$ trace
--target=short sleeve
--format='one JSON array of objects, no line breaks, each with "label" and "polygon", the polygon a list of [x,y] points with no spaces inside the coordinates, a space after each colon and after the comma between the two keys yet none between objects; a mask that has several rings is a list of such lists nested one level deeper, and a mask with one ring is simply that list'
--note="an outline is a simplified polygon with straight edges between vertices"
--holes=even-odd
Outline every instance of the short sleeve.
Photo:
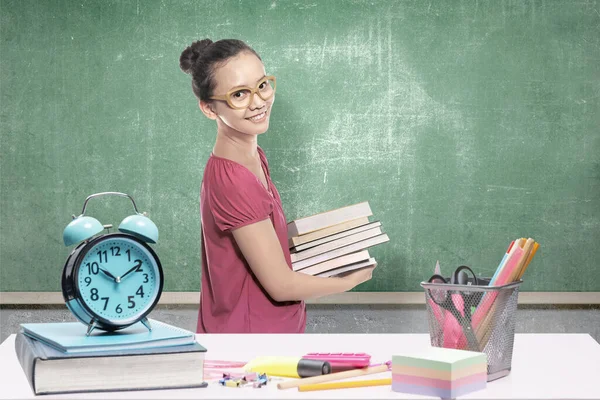
[{"label": "short sleeve", "polygon": [[266,219],[270,216],[273,210],[273,199],[254,175],[241,165],[223,160],[216,159],[211,167],[212,173],[205,177],[208,181],[210,209],[216,224],[221,231],[227,231]]}]

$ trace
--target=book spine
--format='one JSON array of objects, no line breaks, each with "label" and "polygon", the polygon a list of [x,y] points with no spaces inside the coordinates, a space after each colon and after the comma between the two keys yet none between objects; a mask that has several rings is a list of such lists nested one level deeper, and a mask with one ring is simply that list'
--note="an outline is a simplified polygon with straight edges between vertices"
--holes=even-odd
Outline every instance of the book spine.
[{"label": "book spine", "polygon": [[329,235],[325,237],[304,243],[297,246],[291,246],[295,252],[303,251],[306,249],[313,248],[322,244],[331,242],[335,240],[343,238],[362,232],[379,227],[381,226],[381,222],[377,221],[366,225],[356,227],[334,234]]},{"label": "book spine", "polygon": [[37,354],[35,348],[28,339],[24,336],[22,332],[19,332],[16,337],[15,342],[15,349],[17,358],[23,370],[33,392],[37,394],[35,386],[35,366],[37,361],[42,355]]},{"label": "book spine", "polygon": [[339,238],[331,241],[297,253],[291,254],[291,258],[292,262],[296,262],[321,254],[367,239],[382,234],[381,229],[377,227],[371,229],[351,234],[345,237]]},{"label": "book spine", "polygon": [[382,234],[371,238],[329,251],[303,260],[291,263],[294,271],[295,271],[320,263],[348,254],[362,250],[389,241],[387,234]]},{"label": "book spine", "polygon": [[298,228],[296,224],[296,221],[292,221],[287,225],[288,235],[288,240],[290,240],[294,237],[300,236],[299,235],[299,233]]},{"label": "book spine", "polygon": [[[368,202],[364,202],[353,205],[344,207],[326,212],[324,212],[297,220],[295,220],[291,226],[291,232],[288,226],[288,237],[301,235],[313,232],[317,230],[341,223],[345,221],[362,217],[367,217],[373,215],[372,211]],[[352,210],[356,215],[349,217],[344,213],[344,211]]]}]

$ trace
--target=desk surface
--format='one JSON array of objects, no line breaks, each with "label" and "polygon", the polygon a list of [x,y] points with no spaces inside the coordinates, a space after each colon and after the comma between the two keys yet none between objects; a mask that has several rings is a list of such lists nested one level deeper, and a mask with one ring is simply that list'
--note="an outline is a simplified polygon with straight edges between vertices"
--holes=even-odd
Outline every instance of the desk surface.
[{"label": "desk surface", "polygon": [[[459,398],[463,399],[600,399],[599,373],[600,369],[600,346],[589,334],[517,334],[515,338],[512,367],[512,371],[508,376],[489,383],[486,389]],[[374,362],[386,361],[393,355],[416,348],[429,346],[429,336],[425,334],[305,334],[301,335],[197,335],[198,342],[208,349],[206,360],[247,361],[258,355],[268,355],[297,356],[309,352],[368,352]],[[299,392],[295,389],[278,390],[274,383],[260,389],[223,387],[211,382],[208,388],[160,391],[142,391],[103,393],[79,393],[71,395],[44,395],[43,399],[58,398],[92,398],[96,399],[139,398],[180,398],[201,399],[206,398],[229,399],[273,398],[320,398],[354,399],[361,398],[420,399],[433,398],[393,392],[389,386],[332,390],[313,392]],[[14,348],[15,335],[11,335],[0,346],[0,398],[34,398],[33,394],[17,359]],[[370,375],[370,379],[389,377],[390,373]]]}]

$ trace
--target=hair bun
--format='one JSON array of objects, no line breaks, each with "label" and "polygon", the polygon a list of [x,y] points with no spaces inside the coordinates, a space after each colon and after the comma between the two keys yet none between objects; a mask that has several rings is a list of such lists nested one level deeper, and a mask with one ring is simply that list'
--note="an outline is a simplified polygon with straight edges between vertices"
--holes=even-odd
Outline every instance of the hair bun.
[{"label": "hair bun", "polygon": [[209,46],[213,43],[211,39],[205,39],[194,42],[183,51],[180,57],[180,69],[187,74],[191,74],[194,66],[200,56],[206,49]]}]

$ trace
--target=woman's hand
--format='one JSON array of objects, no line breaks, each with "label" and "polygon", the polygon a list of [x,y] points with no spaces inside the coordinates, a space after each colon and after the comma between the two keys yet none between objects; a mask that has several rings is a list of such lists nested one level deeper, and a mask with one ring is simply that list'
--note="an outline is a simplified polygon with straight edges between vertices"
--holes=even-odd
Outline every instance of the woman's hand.
[{"label": "woman's hand", "polygon": [[338,275],[340,278],[348,280],[352,285],[350,289],[354,288],[354,287],[371,279],[372,277],[372,272],[378,264],[376,263],[372,266],[368,267],[343,273],[343,274]]}]

